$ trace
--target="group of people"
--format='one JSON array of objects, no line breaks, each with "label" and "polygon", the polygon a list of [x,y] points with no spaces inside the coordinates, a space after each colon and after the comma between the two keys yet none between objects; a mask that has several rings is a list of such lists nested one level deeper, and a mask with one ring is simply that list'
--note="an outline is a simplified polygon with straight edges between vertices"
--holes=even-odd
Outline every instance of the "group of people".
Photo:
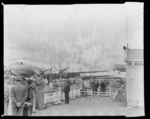
[{"label": "group of people", "polygon": [[52,90],[56,90],[60,89],[61,93],[63,94],[64,92],[65,102],[67,104],[69,104],[69,95],[71,84],[72,86],[70,79],[68,75],[65,75],[65,78],[64,78],[60,80],[61,79],[57,80],[54,80],[50,81],[49,86],[50,88],[48,89]]},{"label": "group of people", "polygon": [[[92,89],[93,94],[97,94],[99,90],[101,93],[108,92],[109,96],[115,100],[113,101],[122,101],[124,100],[125,102],[126,98],[126,91],[125,93],[126,87],[125,83],[122,79],[118,80],[114,79],[110,80],[102,80],[98,81],[91,78],[90,80],[84,80],[83,86],[82,86],[85,91],[89,90],[87,89]],[[88,94],[86,93],[85,93],[86,95]]]},{"label": "group of people", "polygon": [[[36,110],[42,110],[47,108],[48,107],[44,104],[44,100],[45,88],[47,84],[42,74],[36,74],[32,76],[29,78],[27,78],[23,76],[17,76],[12,73],[8,75],[5,75],[4,78],[4,115],[21,116],[29,116],[36,112]],[[68,104],[69,104],[69,97],[70,87],[71,83],[68,75],[66,75],[65,80],[62,81],[63,85],[61,85],[62,91],[64,92],[65,96],[65,103]],[[53,88],[59,89],[57,88],[55,84]],[[53,82],[54,84],[56,83],[54,82]]]},{"label": "group of people", "polygon": [[95,80],[94,82],[94,79],[91,83],[91,86],[93,90],[93,92],[97,92],[98,91],[98,87],[99,88],[101,92],[106,92],[107,82],[104,80],[100,82]]},{"label": "group of people", "polygon": [[98,92],[98,90],[99,88],[99,91],[104,92],[106,92],[106,87],[107,89],[108,84],[105,80],[99,81],[93,79],[87,80],[89,81],[85,80],[84,81],[83,86],[82,86],[84,89],[85,90],[89,89],[87,88],[92,89],[93,93],[93,94]]},{"label": "group of people", "polygon": [[110,82],[110,95],[111,93],[110,98],[113,98],[115,102],[116,101],[121,101],[126,100],[125,95],[126,91],[126,87],[125,82],[120,81],[122,80],[118,81],[112,80]]},{"label": "group of people", "polygon": [[[23,76],[17,76],[10,72],[9,75],[5,75],[4,80],[4,113],[5,115],[22,116],[29,116],[36,112],[36,110],[42,110],[47,108],[44,102],[45,87],[47,84],[43,75],[41,74],[36,74],[32,76],[29,78],[27,78]],[[111,92],[112,90],[116,91],[115,97],[114,99],[115,101],[119,100],[120,101],[122,97],[124,89],[125,89],[125,85],[122,84],[118,85],[113,81],[107,82],[106,80],[98,81],[92,79],[90,80],[89,81],[90,84],[89,88],[91,88],[95,94],[100,88],[100,90],[98,91],[105,92],[106,92],[106,88],[107,88],[109,84]],[[69,95],[71,84],[72,84],[70,79],[68,75],[64,76],[66,77],[61,81],[62,86],[60,84],[61,90],[65,95],[65,103],[68,104],[69,104]],[[49,86],[52,88],[58,89],[60,87],[55,83],[58,81],[54,80],[56,81],[49,82]],[[81,89],[85,88],[84,87],[88,88],[87,84],[88,84],[86,80],[84,80],[82,84],[81,82],[82,87]]]},{"label": "group of people", "polygon": [[17,76],[10,74],[12,75],[6,75],[4,78],[4,115],[21,116],[28,116],[33,114],[36,110],[37,109],[41,110],[45,108],[46,108],[44,104],[44,90],[45,82],[43,77],[42,76],[42,75],[35,74],[35,75],[29,78],[25,78],[24,76]]}]

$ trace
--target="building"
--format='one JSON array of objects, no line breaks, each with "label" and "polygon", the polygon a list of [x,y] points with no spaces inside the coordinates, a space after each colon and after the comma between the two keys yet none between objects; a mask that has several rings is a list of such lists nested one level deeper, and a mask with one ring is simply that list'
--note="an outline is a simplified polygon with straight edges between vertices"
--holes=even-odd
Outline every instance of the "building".
[{"label": "building", "polygon": [[127,91],[127,106],[130,107],[144,107],[144,68],[143,70],[144,66],[143,53],[143,49],[128,49],[127,47],[125,57],[125,61],[127,65],[126,66],[126,75]]},{"label": "building", "polygon": [[142,3],[136,3],[138,4],[131,3],[127,3],[126,6],[126,46],[124,46],[125,54],[126,71],[126,75],[127,91],[127,106],[130,107],[144,107],[144,62],[143,53],[144,45],[143,47],[144,38],[143,34],[144,34],[143,26],[144,4]]}]

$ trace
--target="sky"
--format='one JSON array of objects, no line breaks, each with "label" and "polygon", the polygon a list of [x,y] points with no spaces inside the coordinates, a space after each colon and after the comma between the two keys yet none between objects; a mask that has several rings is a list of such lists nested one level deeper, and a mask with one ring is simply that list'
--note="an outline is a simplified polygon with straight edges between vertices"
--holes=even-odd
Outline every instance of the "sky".
[{"label": "sky", "polygon": [[[52,66],[57,66],[61,62],[63,67],[69,66],[72,71],[83,70],[96,70],[107,69],[111,68],[116,64],[124,64],[124,53],[123,48],[127,43],[127,37],[130,37],[130,35],[127,36],[127,21],[126,9],[120,5],[96,5],[92,4],[90,5],[4,5],[4,62],[8,62],[16,60],[22,58],[29,59],[29,60],[48,64]],[[128,28],[130,28],[131,24]]]}]

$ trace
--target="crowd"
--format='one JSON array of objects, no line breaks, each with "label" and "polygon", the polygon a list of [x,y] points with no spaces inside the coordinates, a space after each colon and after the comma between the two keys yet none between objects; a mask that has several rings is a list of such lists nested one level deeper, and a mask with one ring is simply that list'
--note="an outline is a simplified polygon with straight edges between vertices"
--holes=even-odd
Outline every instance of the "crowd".
[{"label": "crowd", "polygon": [[125,83],[121,82],[122,81],[118,82],[114,80],[95,80],[91,78],[90,80],[82,80],[81,77],[77,77],[81,79],[79,80],[71,80],[67,74],[64,79],[60,80],[55,80],[47,81],[42,74],[35,74],[29,78],[27,78],[23,76],[16,76],[10,71],[8,76],[8,74],[4,76],[4,113],[5,115],[22,116],[29,116],[36,112],[36,110],[42,110],[47,108],[47,107],[44,102],[45,87],[49,86],[48,87],[47,91],[57,90],[61,89],[61,93],[64,93],[65,101],[66,104],[69,104],[69,93],[73,85],[79,86],[81,92],[79,93],[83,94],[82,91],[86,91],[83,93],[87,95],[88,89],[92,90],[92,93],[95,94],[100,92],[104,93],[109,91],[110,98],[113,98],[115,102],[116,101],[121,101],[125,90]]},{"label": "crowd", "polygon": [[28,78],[28,79],[22,76],[17,76],[11,75],[9,76],[5,76],[4,79],[4,114],[7,115],[19,116],[26,115],[24,116],[33,115],[31,114],[35,112],[35,109],[41,109],[45,108],[44,105],[43,95],[44,93],[43,89],[45,84],[44,82],[44,78],[41,77],[43,76],[39,76],[35,75],[34,77]]},{"label": "crowd", "polygon": [[95,80],[91,78],[90,80],[84,80],[82,87],[83,90],[87,92],[88,92],[88,89],[92,89],[92,94],[96,94],[101,93],[103,94],[108,93],[108,96],[113,99],[115,100],[113,101],[118,101],[127,100],[125,99],[126,89],[126,85],[124,81],[121,80],[123,79],[115,80],[117,79],[108,80],[104,79],[100,80]]},{"label": "crowd", "polygon": [[91,78],[90,80],[84,80],[82,87],[83,87],[83,90],[87,91],[88,89],[92,89],[93,94],[97,94],[98,90],[101,92],[106,92],[107,86],[108,88],[108,83],[109,85],[108,81],[104,80],[99,80],[101,81],[95,80]]},{"label": "crowd", "polygon": [[[47,108],[47,107],[44,102],[45,87],[48,86],[48,81],[44,77],[42,74],[35,74],[29,78],[27,78],[23,76],[17,76],[11,71],[9,71],[9,73],[4,75],[4,115],[21,116],[29,116],[36,112],[36,110],[42,110]],[[69,104],[69,95],[70,87],[71,83],[68,76],[66,74],[65,81],[64,78],[60,84],[58,81],[59,80],[54,80],[49,83],[49,88],[56,89],[57,91],[60,87],[63,92],[64,92],[65,96],[65,100],[66,104]]]}]

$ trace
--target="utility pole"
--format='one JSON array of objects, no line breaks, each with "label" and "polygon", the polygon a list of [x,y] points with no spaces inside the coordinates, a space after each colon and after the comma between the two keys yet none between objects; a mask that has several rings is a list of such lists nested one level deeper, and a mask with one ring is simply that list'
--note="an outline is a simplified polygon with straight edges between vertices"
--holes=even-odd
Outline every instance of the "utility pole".
[{"label": "utility pole", "polygon": [[[59,72],[62,68],[62,54],[61,56],[62,53],[60,51],[59,61],[60,59],[59,66]],[[60,81],[61,79],[61,75],[63,74],[60,74]]]}]

